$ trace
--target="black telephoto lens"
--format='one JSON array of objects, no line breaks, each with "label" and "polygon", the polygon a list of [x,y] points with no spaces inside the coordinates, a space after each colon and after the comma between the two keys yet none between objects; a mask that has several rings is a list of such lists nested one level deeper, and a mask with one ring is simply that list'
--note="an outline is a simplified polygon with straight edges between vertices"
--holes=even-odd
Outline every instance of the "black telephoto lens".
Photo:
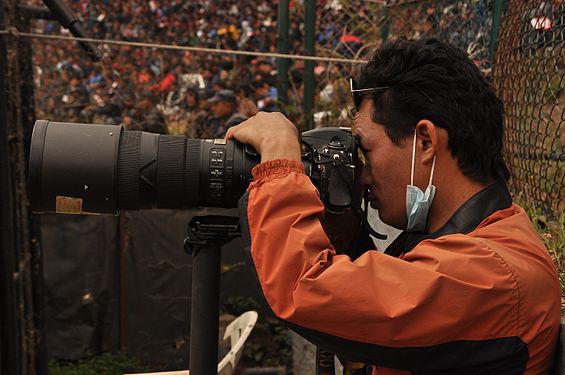
[{"label": "black telephoto lens", "polygon": [[141,131],[127,131],[120,125],[80,124],[37,120],[32,135],[29,165],[29,180],[32,211],[37,212],[49,212],[82,214],[89,213],[101,213],[116,214],[121,210],[133,210],[159,208],[187,208],[200,206],[232,208],[237,206],[237,202],[251,181],[251,170],[259,161],[259,156],[253,149],[238,142],[219,139],[189,139],[183,136],[160,135]]}]

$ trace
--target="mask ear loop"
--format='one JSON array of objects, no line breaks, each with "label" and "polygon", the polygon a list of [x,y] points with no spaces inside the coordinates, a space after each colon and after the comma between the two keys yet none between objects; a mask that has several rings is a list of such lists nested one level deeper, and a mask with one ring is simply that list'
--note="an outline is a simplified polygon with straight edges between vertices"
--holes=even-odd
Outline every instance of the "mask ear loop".
[{"label": "mask ear loop", "polygon": [[413,146],[412,159],[411,168],[411,172],[410,185],[414,185],[413,180],[414,182],[414,172],[415,168],[414,167],[415,159],[416,141],[417,137],[416,136],[416,128],[414,132]]},{"label": "mask ear loop", "polygon": [[431,186],[432,182],[432,180],[434,172],[436,159],[436,155],[434,155],[434,159],[433,160],[432,165],[428,187]]}]

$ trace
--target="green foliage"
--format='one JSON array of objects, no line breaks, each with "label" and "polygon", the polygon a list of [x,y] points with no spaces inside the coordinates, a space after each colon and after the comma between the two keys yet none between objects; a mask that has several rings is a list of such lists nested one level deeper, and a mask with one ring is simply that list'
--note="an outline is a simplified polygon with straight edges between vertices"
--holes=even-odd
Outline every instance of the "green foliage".
[{"label": "green foliage", "polygon": [[142,365],[139,360],[129,357],[122,353],[111,354],[106,352],[105,354],[76,362],[49,361],[48,371],[50,375],[122,375],[123,373],[140,372],[147,372],[152,370],[147,367]]},{"label": "green foliage", "polygon": [[522,205],[528,213],[546,246],[552,258],[557,269],[561,285],[562,307],[562,311],[565,312],[565,214],[562,212],[557,220],[548,220],[540,208],[535,207],[535,205]]},{"label": "green foliage", "polygon": [[557,79],[553,79],[548,82],[547,86],[544,91],[543,95],[545,103],[549,103],[553,104],[561,94],[563,90],[563,88],[561,84],[561,80]]}]

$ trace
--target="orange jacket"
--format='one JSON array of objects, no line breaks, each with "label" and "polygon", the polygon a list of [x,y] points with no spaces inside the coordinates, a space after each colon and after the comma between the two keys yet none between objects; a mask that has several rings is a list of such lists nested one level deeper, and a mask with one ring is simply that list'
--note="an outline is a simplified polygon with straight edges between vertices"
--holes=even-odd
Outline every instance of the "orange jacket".
[{"label": "orange jacket", "polygon": [[276,160],[257,165],[254,170],[254,179],[242,201],[242,227],[247,225],[251,243],[251,254],[263,294],[274,313],[312,342],[352,360],[376,366],[378,375],[415,373],[438,374],[543,374],[549,371],[556,343],[560,320],[560,288],[555,268],[544,246],[524,211],[516,205],[492,213],[467,234],[455,233],[421,241],[410,251],[397,258],[377,251],[368,251],[356,259],[336,254],[320,223],[324,210],[317,191],[305,174],[299,161]]}]

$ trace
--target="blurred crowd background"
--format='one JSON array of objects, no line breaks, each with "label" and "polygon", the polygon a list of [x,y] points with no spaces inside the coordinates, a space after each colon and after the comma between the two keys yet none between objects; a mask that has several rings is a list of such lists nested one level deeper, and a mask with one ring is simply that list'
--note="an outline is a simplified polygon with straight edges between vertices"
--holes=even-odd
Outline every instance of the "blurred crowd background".
[{"label": "blurred crowd background", "polygon": [[[37,117],[70,122],[123,123],[130,129],[141,129],[159,133],[182,134],[195,137],[212,137],[220,134],[220,120],[228,120],[235,113],[241,113],[240,118],[254,115],[258,110],[276,111],[275,63],[272,59],[244,58],[222,54],[197,54],[167,50],[104,45],[102,63],[90,62],[82,52],[68,42],[42,45],[34,50],[37,95],[36,99]],[[168,1],[81,1],[68,2],[82,21],[89,35],[94,38],[228,49],[241,49],[272,53],[276,48],[276,10],[266,1],[250,1],[238,7],[226,1],[202,2]],[[50,34],[65,32],[53,21],[41,21],[36,24],[37,31]],[[224,95],[216,96],[221,90]]]},{"label": "blurred crowd background", "polygon": [[[412,38],[435,37],[453,44],[464,50],[489,79],[499,88],[507,109],[506,124],[509,136],[507,150],[509,155],[528,156],[533,152],[521,150],[524,142],[513,138],[533,139],[529,134],[543,134],[543,140],[530,143],[532,148],[550,150],[541,152],[549,164],[560,157],[554,141],[559,122],[545,126],[545,121],[560,114],[556,99],[561,91],[560,72],[562,68],[565,34],[565,3],[561,0],[507,3],[506,22],[499,36],[504,46],[498,53],[500,61],[493,62],[496,0],[316,0],[315,55],[321,59],[314,62],[314,89],[313,124],[304,112],[305,60],[289,59],[287,101],[281,105],[277,69],[278,59],[268,54],[278,52],[278,0],[219,1],[143,0],[109,1],[66,0],[90,36],[98,39],[153,43],[163,45],[211,48],[219,52],[176,50],[153,47],[126,46],[104,43],[97,45],[102,56],[101,62],[93,62],[75,42],[63,40],[51,41],[33,39],[36,118],[68,122],[124,124],[127,129],[181,135],[196,138],[222,138],[228,128],[261,111],[282,111],[302,130],[314,126],[351,126],[349,79],[360,65],[356,62],[369,59],[373,50],[387,39],[402,37]],[[291,0],[289,6],[289,54],[305,55],[305,5],[303,0]],[[523,125],[525,108],[531,108],[527,93],[535,82],[536,93],[547,93],[536,103],[542,109],[535,122],[537,129]],[[32,31],[49,35],[70,34],[56,21],[42,20],[33,22]],[[545,74],[520,73],[510,84],[520,77],[530,77],[531,82],[520,88],[500,89],[512,72],[516,73],[521,69]],[[511,160],[516,175],[529,174],[531,169]],[[542,201],[552,201],[543,191],[535,194]],[[552,169],[544,177],[551,181],[558,179]],[[246,55],[225,52],[239,50],[258,54]],[[28,0],[28,5],[42,5],[41,0]],[[327,58],[341,58],[348,62],[333,62]]]},{"label": "blurred crowd background", "polygon": [[[289,72],[289,105],[281,109],[277,103],[277,61],[273,58],[243,56],[109,45],[99,45],[103,56],[101,63],[94,63],[71,41],[46,42],[35,40],[34,48],[37,117],[57,121],[125,124],[128,129],[139,129],[159,133],[180,134],[201,138],[222,136],[227,127],[260,111],[282,110],[298,125],[303,121],[302,104],[304,60],[292,60]],[[100,1],[68,0],[68,4],[83,23],[91,38],[263,52],[277,52],[277,1],[256,0],[242,1],[164,1],[156,0]],[[402,36],[411,37],[438,36],[467,50],[480,67],[486,70],[490,68],[488,45],[490,39],[492,0],[480,0],[464,2],[438,1],[418,1],[415,5],[405,1],[351,1],[321,0],[317,2],[316,31],[316,55],[364,59],[384,38]],[[332,113],[342,116],[349,111],[348,80],[353,64],[336,64],[320,61],[315,65],[317,125]],[[304,4],[300,1],[290,1],[290,54],[304,54]],[[69,34],[54,21],[38,21],[34,23],[34,32],[49,34]],[[42,5],[40,0],[32,0],[29,5]],[[224,95],[216,96],[222,90]]]}]

